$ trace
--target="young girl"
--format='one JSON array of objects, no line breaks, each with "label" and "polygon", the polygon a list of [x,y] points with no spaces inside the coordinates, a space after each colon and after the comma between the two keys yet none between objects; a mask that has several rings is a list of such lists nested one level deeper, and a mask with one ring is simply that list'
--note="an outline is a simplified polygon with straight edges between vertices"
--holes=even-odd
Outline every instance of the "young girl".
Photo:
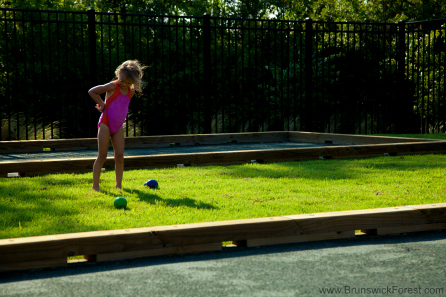
[{"label": "young girl", "polygon": [[[110,138],[114,149],[115,168],[116,178],[116,188],[122,189],[122,181],[124,166],[124,146],[125,142],[124,137],[123,124],[127,116],[130,100],[136,90],[139,94],[142,90],[142,81],[143,71],[146,67],[141,65],[139,61],[135,60],[129,60],[118,66],[115,72],[116,80],[106,84],[93,87],[88,93],[96,103],[96,109],[102,113],[98,125],[98,156],[94,164],[93,171],[93,190],[100,191],[99,182],[102,167],[106,160],[109,146]],[[104,102],[99,95],[106,92],[106,101]]]}]

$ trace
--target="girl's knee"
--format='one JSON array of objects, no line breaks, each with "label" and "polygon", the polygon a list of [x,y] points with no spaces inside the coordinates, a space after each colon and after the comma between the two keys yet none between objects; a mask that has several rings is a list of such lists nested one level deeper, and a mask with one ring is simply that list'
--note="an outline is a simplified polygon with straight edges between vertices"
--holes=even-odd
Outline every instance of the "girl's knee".
[{"label": "girl's knee", "polygon": [[107,155],[99,154],[97,158],[97,162],[99,162],[104,163],[106,161],[107,157]]},{"label": "girl's knee", "polygon": [[115,154],[114,156],[115,162],[123,163],[124,161],[124,154]]}]

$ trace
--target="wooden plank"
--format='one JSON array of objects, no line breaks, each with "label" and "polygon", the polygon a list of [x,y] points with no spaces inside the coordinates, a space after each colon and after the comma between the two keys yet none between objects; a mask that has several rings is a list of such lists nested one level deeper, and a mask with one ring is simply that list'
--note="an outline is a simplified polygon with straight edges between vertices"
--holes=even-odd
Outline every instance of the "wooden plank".
[{"label": "wooden plank", "polygon": [[152,228],[152,232],[162,241],[165,247],[193,245],[230,241],[235,241],[259,238],[280,237],[292,236],[299,233],[298,227],[291,219],[283,217],[271,217],[269,218],[247,219],[242,220],[224,221],[192,224],[167,226],[171,228],[161,227],[156,227]]},{"label": "wooden plank", "polygon": [[[446,223],[446,203],[436,203],[438,204],[387,208],[367,210],[359,210],[264,218],[165,226],[118,230],[76,233],[0,240],[0,266],[10,270],[12,264],[21,263],[27,267],[34,265],[45,265],[45,261],[52,263],[65,259],[70,256],[87,255],[101,255],[98,260],[121,256],[142,255],[149,255],[152,249],[154,254],[160,253],[184,251],[203,248],[212,247],[226,241],[247,241],[251,244],[268,243],[268,239],[277,238],[269,242],[284,242],[292,240],[329,238],[333,233],[351,235],[354,230],[376,229],[399,231],[406,227],[412,229],[425,229],[427,224],[431,228],[443,228]],[[174,248],[170,250],[162,250],[167,248]]]},{"label": "wooden plank", "polygon": [[[298,142],[325,143],[325,141],[330,141],[334,144],[339,145],[346,145],[396,143],[438,141],[438,140],[407,138],[377,136],[355,135],[324,133],[291,131],[289,132],[280,131],[276,132],[229,133],[209,134],[166,135],[156,136],[129,137],[125,138],[127,148],[137,148],[164,147],[169,146],[173,143],[182,145],[211,144],[222,144],[230,142],[244,143],[275,142],[291,141]],[[49,149],[59,151],[93,149],[97,149],[97,138],[78,138],[76,139],[61,139],[17,141],[0,141],[0,153],[40,152],[44,149]]]},{"label": "wooden plank", "polygon": [[94,257],[93,258],[95,262],[112,261],[116,260],[131,259],[154,256],[169,255],[181,254],[196,253],[215,251],[222,251],[222,242],[216,243],[198,245],[186,246],[172,247],[168,247],[157,249],[141,250],[137,251],[125,252],[103,254],[99,254]]},{"label": "wooden plank", "polygon": [[381,144],[369,145],[360,145],[344,146],[344,151],[334,151],[333,157],[364,157],[377,156],[390,155],[417,154],[440,153],[446,153],[446,141],[430,141],[426,142],[398,143]]},{"label": "wooden plank", "polygon": [[[168,247],[173,247],[220,243],[232,240],[273,236],[287,236],[295,234],[295,224],[288,218],[274,217],[276,218],[267,218],[181,225],[177,225],[134,229],[76,233],[0,240],[0,264],[50,259],[57,259],[70,256],[103,254],[121,252],[129,252]],[[209,232],[214,236],[207,236]]]},{"label": "wooden plank", "polygon": [[349,230],[351,231],[346,231],[326,233],[319,234],[299,235],[295,236],[272,238],[252,239],[246,241],[246,247],[252,247],[268,245],[286,244],[293,243],[306,242],[315,241],[330,240],[337,239],[350,238],[355,237],[355,230]]},{"label": "wooden plank", "polygon": [[[180,154],[170,154],[139,156],[131,156],[125,158],[125,169],[148,168],[156,168],[175,167],[179,164],[192,165],[196,166],[226,164],[241,164],[248,163],[252,160],[266,159],[271,162],[276,161],[301,160],[311,158],[318,158],[320,152],[316,151],[310,151],[311,155],[306,151],[296,151],[296,149],[289,149],[285,150],[263,150],[223,152],[196,153]],[[5,175],[12,172],[20,172],[22,176],[69,172],[90,172],[96,158],[79,158],[77,159],[50,159],[40,160],[0,162],[0,174]],[[108,157],[103,167],[107,169],[114,169],[114,161],[113,157]]]},{"label": "wooden plank", "polygon": [[[416,209],[405,207],[343,212],[288,216],[280,217],[292,219],[295,225],[286,230],[280,229],[285,226],[268,227],[263,221],[256,224],[249,220],[245,222],[237,221],[221,222],[209,223],[204,225],[200,224],[194,226],[181,227],[156,231],[156,235],[163,242],[165,246],[181,246],[187,243],[192,244],[200,244],[208,242],[238,241],[245,240],[315,234],[349,231],[361,229],[375,229],[379,228],[429,224],[434,223],[446,222],[446,204],[436,208],[435,212],[427,212],[423,213]],[[289,233],[286,235],[281,235],[284,233]]]},{"label": "wooden plank", "polygon": [[[172,158],[176,160],[170,160],[172,164],[187,164],[196,166],[226,164],[241,164],[249,162],[252,160],[261,160],[265,163],[270,162],[278,162],[295,161],[313,159],[318,159],[322,156],[327,156],[333,158],[352,158],[376,156],[383,156],[386,154],[392,154],[441,153],[446,152],[446,141],[442,142],[430,142],[414,143],[392,144],[345,146],[300,148],[293,149],[236,151],[222,152],[213,152],[177,155],[169,155],[159,156],[159,161],[164,157],[163,163],[169,162],[168,158]],[[132,160],[126,159],[126,166]],[[148,159],[155,156],[150,156]]]},{"label": "wooden plank", "polygon": [[[411,154],[442,153],[446,152],[446,141],[430,142],[366,145],[324,147],[298,148],[294,149],[237,151],[175,154],[152,155],[142,156],[130,156],[125,158],[125,169],[148,168],[155,168],[174,167],[180,164],[199,166],[209,165],[242,164],[248,163],[252,160],[259,160],[259,163],[295,161],[313,159],[319,159],[320,157],[335,158],[354,158],[376,156],[382,156],[386,154]],[[5,175],[12,172],[19,172],[23,175],[35,175],[62,172],[90,172],[96,158],[80,158],[78,159],[63,159],[20,161],[0,162],[0,175]],[[103,167],[109,169],[114,169],[114,161],[113,157],[108,157]]]},{"label": "wooden plank", "polygon": [[[191,145],[225,144],[229,142],[246,143],[273,142],[279,142],[288,141],[288,132],[254,132],[252,133],[230,133],[208,134],[169,135],[133,137],[125,137],[125,144],[127,148],[146,148],[167,147],[174,143],[174,144],[190,146]],[[79,138],[77,139],[60,139],[44,140],[12,141],[0,141],[0,153],[42,152],[45,148],[57,151],[83,150],[90,149],[97,150],[97,138]]]},{"label": "wooden plank", "polygon": [[407,143],[420,142],[439,141],[434,139],[422,139],[414,138],[394,137],[378,136],[356,135],[345,134],[327,133],[306,132],[294,131],[289,131],[289,141],[294,142],[302,142],[319,143],[323,144],[328,141],[335,145],[353,145],[374,144],[397,143]]},{"label": "wooden plank", "polygon": [[430,219],[430,223],[446,223],[446,222],[445,218],[444,220],[446,203],[437,203],[433,204],[417,205],[404,206],[407,208],[413,209],[419,212]]},{"label": "wooden plank", "polygon": [[446,229],[446,220],[444,219],[446,203],[436,203],[438,204],[417,205],[405,206],[405,208],[412,209],[418,212],[422,215],[429,218],[429,224],[419,225],[402,226],[392,227],[391,226],[382,228],[372,229],[375,235],[384,235],[400,233],[416,232],[427,231],[439,230]]},{"label": "wooden plank", "polygon": [[377,235],[377,236],[403,233],[418,232],[427,231],[442,230],[446,230],[446,223],[435,223],[433,224],[417,225],[405,226],[393,227],[383,228],[364,230],[360,230],[364,233],[371,235]]},{"label": "wooden plank", "polygon": [[41,152],[45,149],[50,149],[58,151],[82,150],[89,149],[97,149],[97,138],[79,138],[77,139],[59,139],[45,140],[11,141],[0,141],[0,153],[16,153],[37,152]]},{"label": "wooden plank", "polygon": [[312,159],[319,159],[320,156],[329,156],[335,158],[348,158],[372,156],[382,156],[386,153],[390,154],[395,153],[403,154],[410,153],[437,153],[446,152],[446,141],[440,142],[428,142],[416,143],[386,144],[366,146],[364,145],[350,146],[320,147],[285,149],[254,150],[244,151],[208,152],[202,153],[172,154],[143,156],[134,156],[125,158],[125,164],[126,168],[132,168],[138,166],[156,167],[165,166],[176,166],[176,164],[185,164],[198,166],[207,165],[230,164],[241,164],[250,162],[252,160],[261,160],[264,162],[277,162],[294,161]]},{"label": "wooden plank", "polygon": [[[76,159],[46,159],[38,160],[20,161],[0,162],[0,174],[4,175],[13,172],[19,172],[21,176],[30,176],[54,173],[86,172],[92,171],[93,165],[96,158],[80,158]],[[110,169],[114,169],[114,161],[112,157],[108,158],[103,167]]]},{"label": "wooden plank", "polygon": [[446,223],[446,203],[424,208],[415,206],[407,207],[384,208],[380,209],[364,210],[340,212],[311,214],[290,216],[285,216],[294,220],[301,230],[301,235],[337,232],[344,231],[389,228],[442,223]]},{"label": "wooden plank", "polygon": [[[152,148],[169,146],[173,143],[181,145],[191,145],[224,144],[229,142],[246,143],[275,142],[282,142],[286,141],[299,142],[324,143],[328,141],[336,145],[382,144],[387,143],[426,142],[439,140],[409,138],[355,135],[339,134],[308,132],[293,131],[287,132],[278,131],[278,132],[227,133],[211,134],[166,135],[156,136],[130,137],[125,138],[127,148]],[[97,149],[97,138],[79,138],[77,139],[62,139],[40,140],[16,141],[0,141],[0,153],[42,152],[45,148],[57,151],[82,150],[89,149]]]},{"label": "wooden plank", "polygon": [[150,229],[144,228],[132,229],[104,231],[75,233],[21,238],[0,240],[0,252],[3,256],[0,259],[0,266],[9,263],[50,260],[66,258],[70,256],[91,255],[107,253],[133,251],[137,250],[158,249],[163,247],[163,243],[156,237],[149,234]]},{"label": "wooden plank", "polygon": [[237,143],[249,143],[272,142],[279,142],[288,141],[288,132],[253,132],[249,133],[229,133],[207,134],[170,135],[164,136],[156,136],[138,137],[126,138],[126,147],[145,147],[168,146],[173,143],[180,145],[190,146],[191,145],[203,145],[224,144],[236,142]]},{"label": "wooden plank", "polygon": [[41,268],[52,267],[56,267],[67,266],[68,260],[67,262],[67,258],[61,258],[59,259],[49,259],[38,261],[19,262],[15,263],[1,263],[0,268],[0,272],[17,271],[34,269]]},{"label": "wooden plank", "polygon": [[410,205],[404,206],[407,208],[416,209],[422,211],[435,211],[443,209],[441,208],[445,206],[446,206],[446,203],[433,203],[435,204],[430,204],[414,205]]}]

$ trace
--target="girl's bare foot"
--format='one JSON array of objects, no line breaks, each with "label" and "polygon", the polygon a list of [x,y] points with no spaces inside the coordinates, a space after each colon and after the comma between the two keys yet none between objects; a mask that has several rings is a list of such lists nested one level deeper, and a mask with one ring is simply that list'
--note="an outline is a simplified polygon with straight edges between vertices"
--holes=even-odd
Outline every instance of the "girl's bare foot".
[{"label": "girl's bare foot", "polygon": [[99,187],[97,188],[92,187],[91,189],[96,191],[97,192],[101,192],[100,188]]},{"label": "girl's bare foot", "polygon": [[116,185],[116,189],[122,190],[122,186],[120,186]]}]

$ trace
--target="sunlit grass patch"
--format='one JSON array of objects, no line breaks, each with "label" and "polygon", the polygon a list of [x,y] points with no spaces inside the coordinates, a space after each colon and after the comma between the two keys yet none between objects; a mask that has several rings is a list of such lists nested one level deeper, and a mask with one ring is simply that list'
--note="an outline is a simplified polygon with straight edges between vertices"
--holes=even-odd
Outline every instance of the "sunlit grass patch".
[{"label": "sunlit grass patch", "polygon": [[[91,191],[92,174],[60,174],[29,178],[0,178],[0,238],[6,238],[113,229],[117,229],[251,218],[398,206],[445,202],[446,192],[446,155],[417,155],[343,160],[321,160],[264,164],[194,167],[125,171],[124,176],[123,190],[114,189],[115,179],[113,170],[104,172],[101,177],[102,194]],[[123,196],[129,201],[126,209],[114,209],[113,200],[119,196]],[[160,190],[154,190],[143,186],[144,182],[153,178],[159,182]]]}]

